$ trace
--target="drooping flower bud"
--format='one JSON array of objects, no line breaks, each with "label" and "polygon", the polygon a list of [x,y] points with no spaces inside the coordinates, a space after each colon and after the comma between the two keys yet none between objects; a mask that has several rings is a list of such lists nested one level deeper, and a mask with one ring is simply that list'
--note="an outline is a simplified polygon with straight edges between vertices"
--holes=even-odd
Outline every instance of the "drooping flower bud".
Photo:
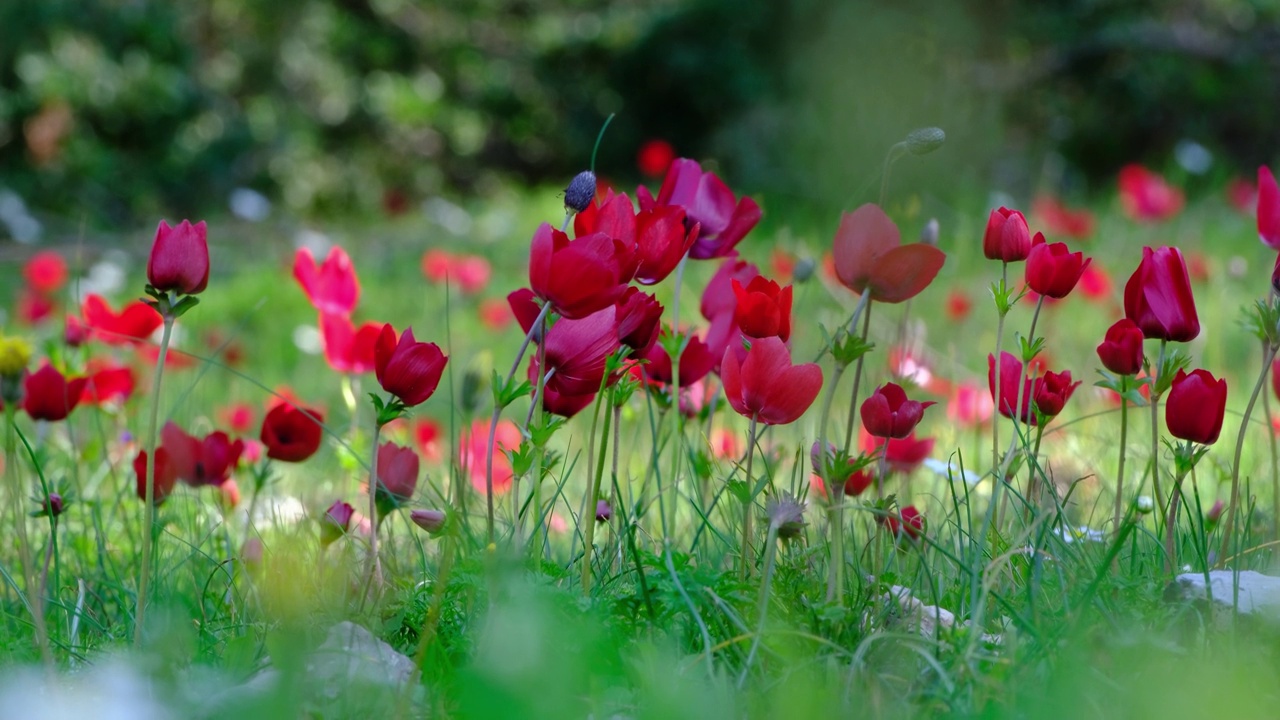
[{"label": "drooping flower bud", "polygon": [[590,171],[583,171],[574,177],[564,192],[565,207],[575,212],[583,212],[595,198],[597,189],[596,175]]},{"label": "drooping flower bud", "polygon": [[909,132],[905,141],[908,151],[917,156],[926,155],[940,148],[945,142],[945,132],[939,127],[927,127],[913,130]]}]

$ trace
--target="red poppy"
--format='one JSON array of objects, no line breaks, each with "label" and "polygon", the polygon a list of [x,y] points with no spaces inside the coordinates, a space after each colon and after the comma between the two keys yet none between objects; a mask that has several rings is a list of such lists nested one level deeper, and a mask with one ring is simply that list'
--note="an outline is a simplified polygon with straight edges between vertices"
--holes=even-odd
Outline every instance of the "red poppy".
[{"label": "red poppy", "polygon": [[616,306],[616,330],[619,341],[632,349],[638,354],[645,354],[658,339],[660,332],[660,321],[663,308],[653,295],[643,293],[633,287],[629,287]]},{"label": "red poppy", "polygon": [[860,415],[867,433],[877,437],[892,438],[903,438],[910,434],[922,419],[924,410],[937,403],[931,401],[923,402],[908,400],[904,389],[895,383],[887,383],[874,391],[860,406]]},{"label": "red poppy", "polygon": [[1033,201],[1032,212],[1041,225],[1052,235],[1084,240],[1093,234],[1095,223],[1094,215],[1086,209],[1070,209],[1057,198],[1051,195],[1041,195]]},{"label": "red poppy", "polygon": [[83,302],[82,309],[85,324],[93,331],[93,336],[108,344],[117,345],[140,342],[149,338],[153,332],[161,326],[163,321],[159,313],[149,305],[139,301],[133,301],[125,305],[118,314],[113,311],[103,298],[95,294],[88,294]]},{"label": "red poppy", "polygon": [[1131,164],[1121,168],[1119,175],[1119,188],[1121,204],[1125,212],[1133,219],[1140,222],[1158,222],[1173,217],[1181,210],[1184,200],[1182,192],[1168,184],[1163,177],[1139,165]]},{"label": "red poppy", "polygon": [[[177,480],[176,469],[166,448],[159,446],[156,450],[156,464],[153,480],[153,503],[158,506],[171,494],[176,485]],[[146,478],[148,458],[146,451],[140,451],[135,457],[132,465],[135,473],[137,497],[145,502],[146,496]]]},{"label": "red poppy", "polygon": [[1200,327],[1187,269],[1180,251],[1176,247],[1144,248],[1142,261],[1126,284],[1124,296],[1125,316],[1138,325],[1147,339],[1159,339],[1177,342],[1188,342],[1199,334]]},{"label": "red poppy", "polygon": [[1107,330],[1103,341],[1097,348],[1097,353],[1104,367],[1110,371],[1122,375],[1135,375],[1143,368],[1143,334],[1140,328],[1131,320],[1124,318],[1115,323]]},{"label": "red poppy", "polygon": [[269,411],[264,418],[260,431],[259,438],[267,450],[267,457],[285,462],[301,462],[311,457],[319,448],[323,434],[323,416],[316,410],[308,408],[300,408],[291,404],[280,404]]},{"label": "red poppy", "polygon": [[744,361],[740,362],[731,349],[726,351],[722,361],[722,380],[726,398],[733,409],[743,416],[771,425],[788,424],[798,419],[812,404],[824,382],[821,367],[813,363],[792,365],[789,349],[776,337],[754,339]]},{"label": "red poppy", "polygon": [[1257,215],[1257,228],[1260,240],[1266,245],[1274,250],[1280,250],[1280,190],[1270,169],[1265,166],[1260,166],[1258,170]]},{"label": "red poppy", "polygon": [[613,305],[622,295],[634,271],[634,252],[623,241],[599,232],[569,240],[565,234],[545,223],[537,229],[532,241],[530,257],[530,286],[533,292],[561,316],[572,319],[581,318]]},{"label": "red poppy", "polygon": [[1207,370],[1197,369],[1190,373],[1179,368],[1166,399],[1166,425],[1170,434],[1177,438],[1205,445],[1213,444],[1218,439],[1223,425],[1228,389],[1226,379],[1216,379]]},{"label": "red poppy", "polygon": [[375,348],[375,368],[378,381],[384,390],[397,397],[407,406],[411,407],[421,404],[435,392],[448,359],[434,343],[416,342],[411,328],[407,328],[397,342],[395,330],[390,324],[385,324],[379,334]]},{"label": "red poppy", "polygon": [[136,380],[133,372],[128,366],[107,364],[98,366],[87,376],[79,402],[96,406],[113,405],[121,405],[134,393]]},{"label": "red poppy", "polygon": [[220,485],[228,479],[231,473],[239,464],[245,443],[240,439],[232,440],[224,431],[216,431],[207,435],[202,439],[189,435],[170,420],[161,430],[161,439],[164,449],[168,451],[170,462],[177,479],[196,487],[211,485]]},{"label": "red poppy", "polygon": [[23,391],[22,406],[26,413],[35,420],[58,421],[65,419],[80,402],[86,382],[85,378],[68,378],[46,361],[36,372],[26,375],[23,381]]},{"label": "red poppy", "polygon": [[736,278],[730,281],[736,299],[735,322],[744,335],[754,338],[775,336],[785,342],[789,339],[791,328],[792,286],[780,287],[777,282],[757,275],[744,287]]},{"label": "red poppy", "polygon": [[314,307],[323,314],[350,315],[356,307],[361,291],[355,269],[349,256],[341,247],[334,246],[330,250],[323,263],[318,266],[311,250],[305,247],[298,249],[294,258],[293,275]]},{"label": "red poppy", "polygon": [[163,219],[158,226],[148,260],[147,269],[148,282],[155,289],[164,292],[176,292],[186,294],[197,294],[206,290],[209,274],[209,257],[206,235],[206,224],[202,221],[194,225],[185,220],[172,228]]},{"label": "red poppy", "polygon": [[580,238],[599,231],[621,241],[627,248],[634,248],[636,267],[632,273],[636,282],[645,285],[656,284],[670,275],[697,239],[700,229],[696,223],[687,227],[684,209],[678,206],[655,207],[636,213],[629,198],[625,194],[615,195],[610,191],[601,203],[591,205],[574,217],[575,234]]},{"label": "red poppy", "polygon": [[994,403],[989,392],[984,390],[976,383],[966,381],[956,385],[947,405],[946,414],[949,421],[961,427],[969,428],[976,427],[988,421],[994,411]]},{"label": "red poppy", "polygon": [[[469,429],[461,433],[457,458],[460,468],[470,479],[472,486],[480,493],[486,492],[486,461],[490,423],[486,420],[474,422]],[[509,489],[512,481],[513,471],[505,452],[518,449],[522,440],[520,432],[516,425],[508,420],[501,420],[494,430],[494,448],[492,464],[493,472],[493,488],[495,493],[502,493]]]},{"label": "red poppy", "polygon": [[[682,388],[690,386],[706,377],[715,367],[717,360],[708,345],[695,334],[689,337],[680,356],[679,366],[680,384]],[[669,384],[673,381],[673,369],[671,359],[661,341],[654,344],[643,357],[648,361],[644,366],[644,373],[650,381]],[[664,328],[661,334],[665,335],[670,332],[670,328]]]},{"label": "red poppy", "polygon": [[1035,238],[1041,242],[1035,243],[1026,261],[1026,281],[1032,290],[1047,297],[1058,299],[1064,298],[1072,291],[1091,262],[1091,258],[1084,258],[1081,252],[1071,253],[1065,243],[1045,243],[1038,232]]},{"label": "red poppy", "polygon": [[984,256],[989,259],[1000,260],[1007,263],[1025,260],[1030,254],[1033,241],[1025,216],[1019,211],[1006,208],[1002,206],[990,213],[983,240]]},{"label": "red poppy", "polygon": [[376,365],[376,346],[383,327],[381,323],[365,323],[356,329],[348,316],[336,314],[321,313],[319,319],[324,355],[330,367],[339,372],[354,374],[366,373],[374,370]]},{"label": "red poppy", "polygon": [[378,515],[383,516],[411,499],[416,488],[420,467],[420,459],[413,449],[389,442],[379,445],[377,456],[377,470],[378,486],[376,490]]},{"label": "red poppy", "polygon": [[652,139],[643,143],[640,147],[637,154],[637,166],[640,172],[647,177],[658,177],[667,172],[675,158],[674,148],[667,141],[659,139]]},{"label": "red poppy", "polygon": [[53,294],[62,288],[68,278],[68,270],[67,265],[61,254],[53,250],[39,251],[32,255],[23,268],[23,274],[27,287],[37,293],[44,295]]},{"label": "red poppy", "polygon": [[742,239],[760,220],[761,210],[755,201],[745,195],[735,201],[734,194],[722,180],[712,173],[703,171],[698,162],[681,157],[671,163],[656,200],[644,186],[637,188],[637,197],[642,210],[668,206],[680,206],[685,209],[687,225],[700,224],[699,236],[689,251],[689,257],[696,259],[707,259],[727,256]]},{"label": "red poppy", "polygon": [[937,248],[923,243],[900,245],[900,233],[895,223],[876,205],[865,204],[853,212],[843,214],[833,245],[836,272],[840,283],[856,293],[871,292],[870,299],[888,303],[899,303],[918,295],[931,283],[945,261],[945,254]]}]

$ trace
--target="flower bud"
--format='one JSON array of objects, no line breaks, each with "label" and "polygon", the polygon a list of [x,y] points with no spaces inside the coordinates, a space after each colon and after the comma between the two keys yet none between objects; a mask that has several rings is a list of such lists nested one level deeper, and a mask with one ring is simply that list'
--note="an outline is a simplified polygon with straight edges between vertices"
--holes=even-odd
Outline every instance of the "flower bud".
[{"label": "flower bud", "polygon": [[928,127],[913,130],[909,132],[905,141],[908,151],[917,156],[926,155],[940,148],[944,143],[946,138],[945,133],[940,127]]},{"label": "flower bud", "polygon": [[805,257],[798,260],[795,264],[792,271],[792,278],[795,283],[803,283],[811,279],[816,269],[817,264],[815,259],[811,257]]},{"label": "flower bud", "polygon": [[444,511],[419,509],[411,511],[410,516],[411,521],[430,534],[437,535],[442,532],[446,525],[447,517]]},{"label": "flower bud", "polygon": [[935,247],[937,248],[940,229],[940,225],[937,218],[931,218],[922,229],[919,239],[921,243]]},{"label": "flower bud", "polygon": [[1136,508],[1138,513],[1143,515],[1150,514],[1154,509],[1154,502],[1150,496],[1142,495],[1137,498],[1136,503]]},{"label": "flower bud", "polygon": [[597,502],[595,517],[596,521],[601,523],[608,522],[612,517],[612,510],[611,506],[607,500],[602,499]]},{"label": "flower bud", "polygon": [[780,498],[770,501],[766,508],[766,513],[770,526],[776,529],[779,538],[790,539],[797,537],[802,533],[805,526],[804,515],[805,505],[799,502],[790,494],[784,493]]},{"label": "flower bud", "polygon": [[596,177],[592,171],[583,171],[574,177],[564,192],[565,206],[574,212],[581,212],[586,209],[595,198],[597,189]]}]

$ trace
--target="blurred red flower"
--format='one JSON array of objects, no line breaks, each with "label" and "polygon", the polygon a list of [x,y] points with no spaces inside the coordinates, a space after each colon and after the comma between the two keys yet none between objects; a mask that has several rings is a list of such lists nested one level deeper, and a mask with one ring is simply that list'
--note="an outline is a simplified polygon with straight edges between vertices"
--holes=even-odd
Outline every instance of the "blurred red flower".
[{"label": "blurred red flower", "polygon": [[263,419],[259,439],[265,447],[267,457],[280,461],[298,463],[310,458],[319,449],[323,435],[323,417],[319,411],[309,408],[301,408],[292,404],[279,404],[270,410]]},{"label": "blurred red flower", "polygon": [[1122,207],[1126,214],[1136,221],[1147,223],[1158,222],[1169,219],[1181,211],[1184,201],[1183,193],[1178,189],[1170,185],[1159,175],[1140,165],[1130,164],[1121,168],[1119,175],[1119,190]]},{"label": "blurred red flower", "polygon": [[34,253],[23,267],[23,274],[27,287],[38,294],[49,295],[56,292],[62,288],[66,282],[68,275],[67,265],[61,254],[53,250],[47,250]]},{"label": "blurred red flower", "polygon": [[202,438],[197,438],[188,434],[173,421],[166,423],[161,432],[162,447],[168,451],[173,471],[177,479],[193,486],[220,485],[228,479],[231,473],[238,465],[244,450],[244,442],[239,439],[232,440],[224,431],[215,431]]},{"label": "blurred red flower", "polygon": [[833,245],[836,272],[840,283],[856,293],[871,292],[870,299],[888,303],[899,303],[918,295],[932,282],[945,261],[945,254],[937,248],[923,243],[900,244],[900,233],[895,223],[876,205],[865,204],[853,212],[843,214]]},{"label": "blurred red flower", "polygon": [[696,259],[707,259],[727,256],[760,220],[761,210],[755,201],[746,196],[736,199],[731,189],[715,174],[703,171],[698,162],[681,157],[671,163],[656,200],[644,186],[637,188],[637,197],[642,210],[668,206],[684,207],[687,225],[700,224],[697,240],[689,251],[689,257]]},{"label": "blurred red flower", "polygon": [[1039,196],[1032,202],[1032,212],[1040,224],[1053,236],[1060,236],[1075,239],[1087,239],[1093,234],[1095,226],[1095,217],[1086,209],[1070,209],[1057,198],[1048,194]]},{"label": "blurred red flower", "polygon": [[53,422],[65,419],[80,402],[86,382],[86,378],[67,378],[61,372],[45,361],[36,372],[27,374],[23,381],[23,392],[22,405],[25,412],[33,419]]},{"label": "blurred red flower", "polygon": [[154,308],[140,301],[134,301],[127,303],[117,315],[103,298],[95,294],[89,294],[83,299],[82,310],[85,324],[93,331],[93,336],[108,344],[115,345],[135,343],[148,338],[163,322],[161,316]]},{"label": "blurred red flower", "polygon": [[355,310],[360,294],[360,287],[356,272],[350,257],[341,247],[333,246],[322,264],[318,266],[311,250],[305,247],[297,249],[294,261],[293,274],[311,303],[319,312],[348,316]]},{"label": "blurred red flower", "polygon": [[324,355],[330,367],[339,372],[355,374],[366,373],[374,370],[376,363],[376,345],[384,324],[369,322],[360,326],[358,330],[354,327],[349,317],[337,314],[320,313],[319,319]]},{"label": "blurred red flower", "polygon": [[671,144],[664,140],[658,139],[652,139],[643,143],[638,150],[636,160],[639,171],[646,177],[658,177],[667,172],[675,158],[675,151]]}]

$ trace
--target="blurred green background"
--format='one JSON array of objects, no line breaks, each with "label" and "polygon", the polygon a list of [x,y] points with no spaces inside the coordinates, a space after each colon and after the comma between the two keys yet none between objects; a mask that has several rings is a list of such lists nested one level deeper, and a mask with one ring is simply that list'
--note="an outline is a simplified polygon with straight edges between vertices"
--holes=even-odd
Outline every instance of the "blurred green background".
[{"label": "blurred green background", "polygon": [[[136,0],[42,0],[0,3],[0,187],[18,195],[37,215],[101,227],[226,208],[231,191],[247,187],[305,217],[400,210],[433,196],[487,195],[505,182],[559,183],[585,165],[604,117],[619,113],[599,154],[598,173],[622,183],[636,179],[636,151],[646,139],[664,138],[682,155],[715,159],[737,189],[786,197],[825,210],[866,199],[885,149],[912,127],[939,125],[950,135],[947,148],[928,164],[903,164],[900,182],[946,198],[963,188],[992,188],[1022,196],[1043,187],[1082,197],[1108,188],[1121,163],[1145,160],[1196,189],[1272,160],[1280,139],[1280,4],[1262,0],[994,0],[871,2],[860,0],[611,0],[318,0],[171,2]],[[1212,164],[1196,163],[1196,149],[1208,150]]]}]

